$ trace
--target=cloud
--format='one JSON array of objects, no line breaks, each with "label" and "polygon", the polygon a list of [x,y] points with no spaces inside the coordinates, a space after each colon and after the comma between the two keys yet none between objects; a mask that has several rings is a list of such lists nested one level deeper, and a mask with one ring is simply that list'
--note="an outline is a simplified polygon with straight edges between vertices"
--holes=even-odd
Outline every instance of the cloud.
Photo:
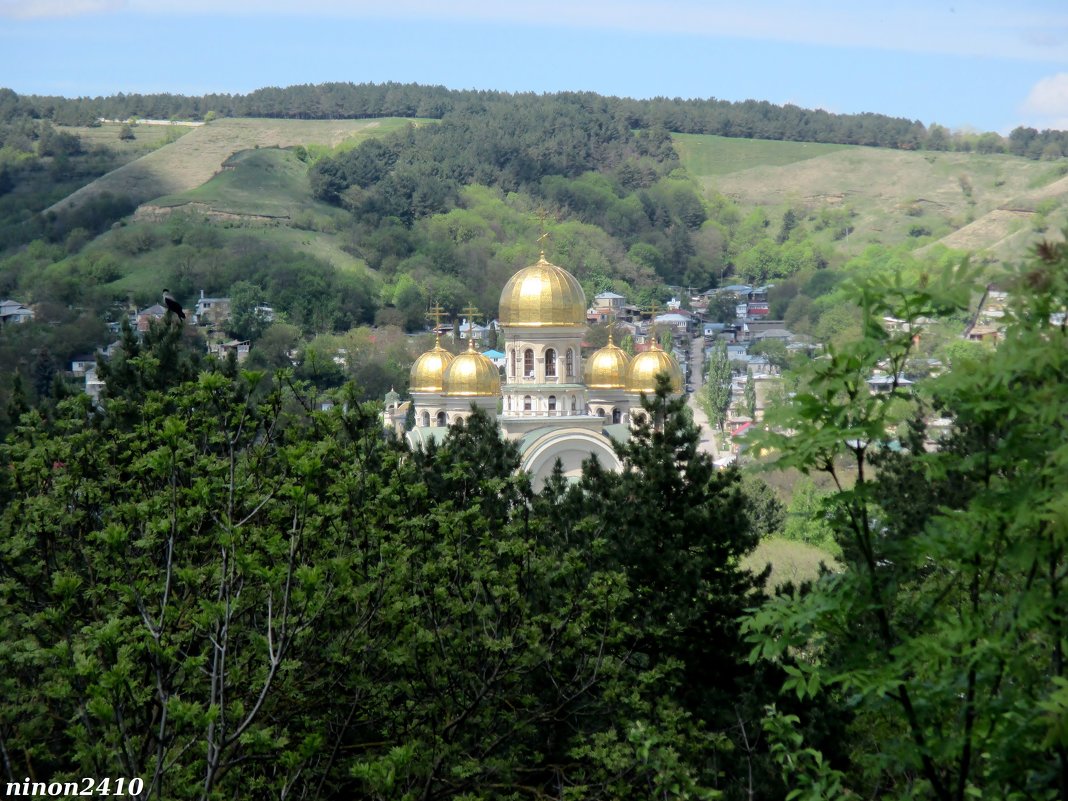
[{"label": "cloud", "polygon": [[0,0],[0,17],[8,17],[18,19],[25,19],[81,16],[119,11],[128,5],[127,0]]},{"label": "cloud", "polygon": [[1021,107],[1022,111],[1032,119],[1032,124],[1041,127],[1068,130],[1068,73],[1059,73],[1041,79],[1032,87]]},{"label": "cloud", "polygon": [[1068,116],[1068,73],[1059,73],[1041,79],[1032,88],[1024,103],[1023,110],[1046,116]]}]

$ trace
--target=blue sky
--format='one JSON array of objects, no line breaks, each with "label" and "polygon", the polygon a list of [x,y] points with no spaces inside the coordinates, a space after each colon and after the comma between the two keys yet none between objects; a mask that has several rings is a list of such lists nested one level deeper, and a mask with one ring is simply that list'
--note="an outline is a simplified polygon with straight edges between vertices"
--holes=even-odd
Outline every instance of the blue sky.
[{"label": "blue sky", "polygon": [[585,90],[631,97],[714,97],[730,100],[751,98],[845,113],[872,111],[960,128],[1008,132],[1019,124],[1068,129],[1068,4],[1065,0],[852,2],[761,0],[615,0],[496,0],[124,0],[0,0],[0,84],[23,94],[91,95],[163,91],[176,93],[247,92],[261,87],[330,81],[417,82],[451,87],[519,91]]}]

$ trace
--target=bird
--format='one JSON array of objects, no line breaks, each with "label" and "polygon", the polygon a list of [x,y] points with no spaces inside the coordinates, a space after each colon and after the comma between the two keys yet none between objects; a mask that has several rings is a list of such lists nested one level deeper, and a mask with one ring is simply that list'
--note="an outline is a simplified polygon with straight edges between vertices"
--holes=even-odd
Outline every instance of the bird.
[{"label": "bird", "polygon": [[164,304],[168,310],[178,316],[180,320],[185,320],[186,316],[181,305],[170,292],[169,289],[163,288],[163,298]]}]

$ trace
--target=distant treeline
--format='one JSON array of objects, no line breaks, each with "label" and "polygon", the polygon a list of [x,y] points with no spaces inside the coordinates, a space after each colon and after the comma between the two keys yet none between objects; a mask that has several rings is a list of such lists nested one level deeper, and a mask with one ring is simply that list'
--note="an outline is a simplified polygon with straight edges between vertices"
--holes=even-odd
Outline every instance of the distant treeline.
[{"label": "distant treeline", "polygon": [[1054,159],[1068,155],[1068,132],[1019,127],[1007,138],[993,132],[979,134],[951,132],[944,126],[873,113],[839,114],[753,100],[737,102],[713,99],[656,98],[645,100],[602,96],[594,93],[519,94],[491,91],[451,90],[444,87],[394,83],[362,84],[338,83],[263,88],[245,95],[217,94],[190,96],[170,94],[119,94],[108,97],[67,98],[48,96],[21,96],[8,89],[0,89],[0,124],[21,116],[49,119],[59,125],[89,125],[100,119],[150,118],[203,120],[215,116],[308,119],[367,118],[393,116],[441,119],[482,114],[492,105],[569,99],[605,111],[630,128],[748,138],[861,145],[905,149],[960,150],[990,153],[1006,152],[1037,159]]}]

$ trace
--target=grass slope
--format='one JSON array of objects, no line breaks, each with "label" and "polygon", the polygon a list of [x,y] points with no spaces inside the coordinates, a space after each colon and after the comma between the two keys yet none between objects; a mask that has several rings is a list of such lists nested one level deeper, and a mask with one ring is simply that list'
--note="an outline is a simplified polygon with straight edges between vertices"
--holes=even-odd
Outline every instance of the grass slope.
[{"label": "grass slope", "polygon": [[789,582],[798,583],[814,580],[819,576],[821,564],[833,571],[840,570],[840,566],[831,554],[810,544],[777,538],[770,538],[760,542],[756,548],[742,560],[742,567],[756,573],[761,572],[767,565],[771,564],[771,573],[768,580],[768,588],[774,588]]},{"label": "grass slope", "polygon": [[874,148],[753,140],[726,140],[722,137],[690,135],[674,137],[683,165],[707,191],[722,192],[744,208],[763,207],[773,214],[788,207],[816,214],[823,208],[849,208],[853,213],[853,232],[835,247],[848,256],[859,253],[870,244],[913,244],[920,250],[935,243],[974,252],[1002,261],[1019,258],[1040,238],[1056,232],[1068,219],[1068,162],[1040,162],[1012,156],[940,152],[914,152]]},{"label": "grass slope", "polygon": [[754,167],[769,166],[782,166],[829,154],[833,152],[855,147],[848,145],[777,141],[721,137],[711,135],[673,134],[672,139],[683,163],[692,175],[703,177],[726,175]]},{"label": "grass slope", "polygon": [[205,183],[186,192],[164,196],[153,201],[153,207],[173,208],[192,203],[205,206],[216,212],[284,218],[292,218],[302,211],[315,211],[330,214],[334,208],[312,199],[308,175],[308,167],[292,151],[275,148],[263,148],[236,153],[225,162],[222,170]]},{"label": "grass slope", "polygon": [[[76,207],[90,198],[106,192],[129,197],[139,204],[163,196],[189,191],[205,183],[223,168],[224,163],[235,153],[260,147],[286,147],[301,145],[347,146],[361,140],[397,130],[415,121],[392,118],[369,120],[287,120],[242,118],[219,120],[190,131],[177,140],[115,170],[89,184],[48,209],[59,213]],[[138,135],[150,126],[138,126]]]}]

